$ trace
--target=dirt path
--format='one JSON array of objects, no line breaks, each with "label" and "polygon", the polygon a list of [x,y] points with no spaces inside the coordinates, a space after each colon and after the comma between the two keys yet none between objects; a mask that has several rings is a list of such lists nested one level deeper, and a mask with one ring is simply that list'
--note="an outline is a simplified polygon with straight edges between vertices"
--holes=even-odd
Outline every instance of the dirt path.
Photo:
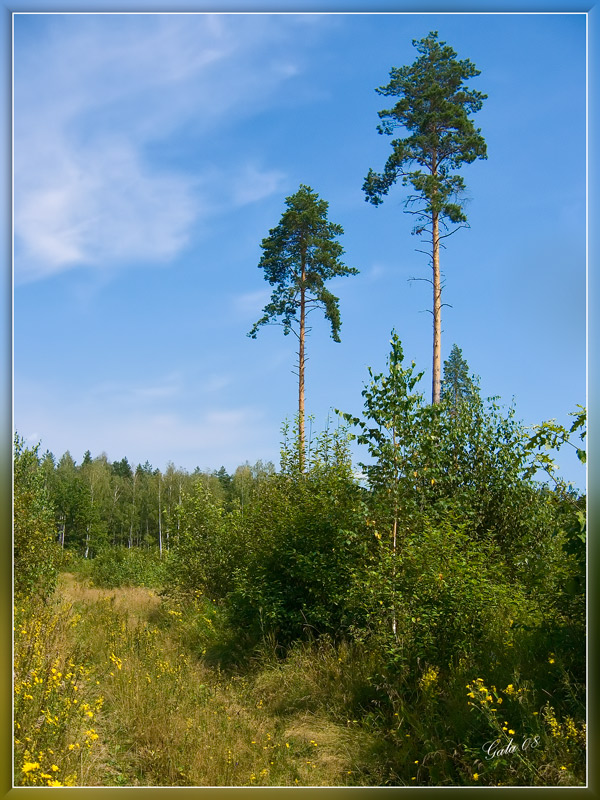
[{"label": "dirt path", "polygon": [[71,607],[73,645],[90,665],[105,706],[95,725],[101,739],[94,751],[97,759],[86,772],[90,785],[211,786],[275,785],[328,786],[355,784],[357,776],[353,755],[359,744],[353,732],[321,716],[305,712],[281,713],[264,698],[259,685],[252,676],[227,676],[218,669],[207,666],[185,648],[172,621],[178,614],[152,590],[136,587],[98,589],[70,573],[63,573],[57,591]]}]

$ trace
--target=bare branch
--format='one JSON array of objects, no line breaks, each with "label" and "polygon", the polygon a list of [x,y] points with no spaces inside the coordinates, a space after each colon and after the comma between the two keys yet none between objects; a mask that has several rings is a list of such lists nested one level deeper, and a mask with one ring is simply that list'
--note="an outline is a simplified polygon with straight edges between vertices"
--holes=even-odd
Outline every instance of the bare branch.
[{"label": "bare branch", "polygon": [[450,237],[451,236],[455,233],[462,228],[467,228],[471,227],[465,224],[463,224],[458,226],[453,230],[448,233],[439,235],[437,240],[439,240]]},{"label": "bare branch", "polygon": [[411,277],[407,279],[408,282],[415,281],[422,281],[427,282],[433,285],[433,281],[431,279],[420,277]]},{"label": "bare branch", "polygon": [[418,249],[419,248],[415,248],[415,252],[418,252],[428,256],[431,260],[432,256],[431,252]]}]

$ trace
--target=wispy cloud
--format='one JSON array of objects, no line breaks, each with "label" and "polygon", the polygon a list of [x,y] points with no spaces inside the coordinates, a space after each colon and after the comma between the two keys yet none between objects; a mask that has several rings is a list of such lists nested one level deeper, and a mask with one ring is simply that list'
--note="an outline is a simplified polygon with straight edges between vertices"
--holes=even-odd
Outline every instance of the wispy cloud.
[{"label": "wispy cloud", "polygon": [[261,170],[254,164],[247,164],[237,177],[233,190],[233,200],[238,205],[244,205],[255,202],[271,195],[280,190],[286,177],[285,173],[275,170]]},{"label": "wispy cloud", "polygon": [[182,396],[185,388],[181,373],[173,372],[166,375],[153,377],[152,381],[143,383],[131,383],[112,381],[93,385],[88,391],[89,402],[94,403],[98,402],[109,407],[131,407],[140,408],[140,404],[144,407],[169,399],[175,399]]},{"label": "wispy cloud", "polygon": [[206,393],[215,394],[220,392],[232,384],[233,376],[229,374],[209,374],[203,378],[202,391]]},{"label": "wispy cloud", "polygon": [[198,222],[229,207],[256,202],[279,190],[285,177],[279,170],[260,164],[255,154],[238,152],[224,165],[190,167],[185,159],[167,159],[169,138],[184,127],[196,138],[198,153],[217,124],[233,125],[268,106],[278,90],[303,69],[293,54],[293,30],[300,18],[261,16],[73,16],[41,17],[17,16],[15,27],[15,273],[16,282],[31,281],[81,266],[112,270],[131,263],[166,263],[176,258],[188,244]]},{"label": "wispy cloud", "polygon": [[[25,281],[43,277],[80,265],[112,269],[128,262],[162,262],[176,256],[188,241],[192,223],[201,210],[198,200],[194,195],[192,182],[186,177],[154,170],[140,162],[139,153],[125,142],[101,143],[90,153],[85,148],[62,154],[62,168],[57,169],[57,161],[39,168],[37,186],[16,192],[15,224],[17,253],[19,257],[18,277]],[[35,169],[31,161],[26,169]]]}]

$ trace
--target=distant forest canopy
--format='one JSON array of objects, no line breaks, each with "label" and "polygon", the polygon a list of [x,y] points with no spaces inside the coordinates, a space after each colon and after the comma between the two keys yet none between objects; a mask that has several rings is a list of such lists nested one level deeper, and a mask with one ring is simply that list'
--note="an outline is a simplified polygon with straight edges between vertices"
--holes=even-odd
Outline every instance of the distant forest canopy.
[{"label": "distant forest canopy", "polygon": [[223,507],[245,504],[254,485],[276,471],[272,462],[239,465],[231,475],[224,467],[210,471],[197,468],[191,473],[170,463],[164,471],[152,467],[148,461],[135,467],[125,458],[111,463],[105,453],[93,458],[88,450],[79,466],[68,451],[57,460],[50,451],[42,454],[40,464],[49,496],[55,509],[58,540],[62,547],[77,551],[86,557],[95,555],[104,545],[170,548],[176,530],[175,509],[184,496],[193,494],[201,488]]}]

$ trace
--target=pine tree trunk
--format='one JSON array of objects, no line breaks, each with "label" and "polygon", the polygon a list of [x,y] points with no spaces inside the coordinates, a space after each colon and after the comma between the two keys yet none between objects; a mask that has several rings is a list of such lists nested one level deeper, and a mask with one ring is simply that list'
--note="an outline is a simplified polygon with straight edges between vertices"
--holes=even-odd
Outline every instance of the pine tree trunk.
[{"label": "pine tree trunk", "polygon": [[305,280],[306,276],[305,267],[305,254],[303,251],[302,259],[300,314],[299,349],[299,418],[298,427],[299,469],[302,474],[304,471],[305,449],[305,395],[304,384],[305,380],[304,376],[305,358],[305,325],[306,313]]},{"label": "pine tree trunk", "polygon": [[432,244],[433,278],[433,367],[432,390],[432,404],[438,404],[440,401],[441,387],[441,284],[439,258],[439,216],[437,212],[432,212]]}]

